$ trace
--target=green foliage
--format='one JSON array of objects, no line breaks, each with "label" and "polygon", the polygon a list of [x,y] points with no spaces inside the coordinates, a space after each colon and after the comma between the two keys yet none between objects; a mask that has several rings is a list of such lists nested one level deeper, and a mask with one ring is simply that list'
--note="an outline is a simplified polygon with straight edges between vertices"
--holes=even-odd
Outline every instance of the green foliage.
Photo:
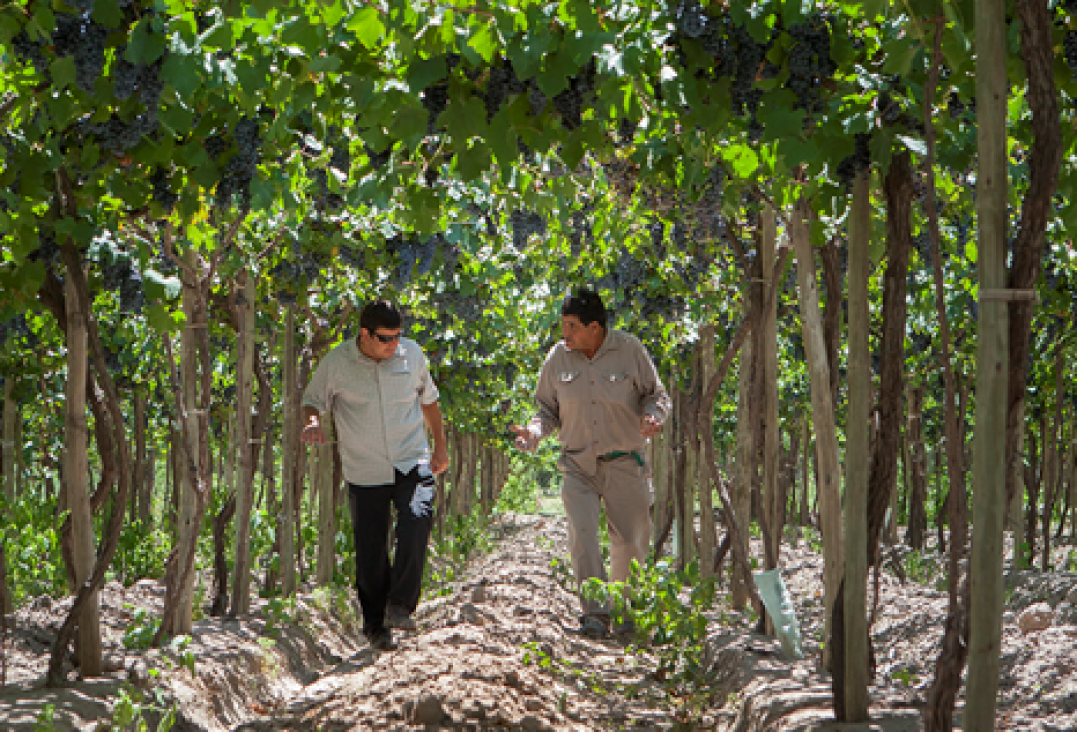
[{"label": "green foliage", "polygon": [[613,622],[633,621],[637,638],[640,642],[648,644],[659,662],[655,675],[662,684],[668,697],[677,701],[676,718],[683,721],[696,719],[712,703],[711,670],[708,665],[706,644],[708,620],[703,613],[714,609],[716,578],[701,578],[697,562],[690,563],[685,570],[677,571],[670,562],[663,560],[655,564],[642,567],[635,561],[627,583],[604,583],[594,577],[583,584],[581,592],[584,597],[611,604]]},{"label": "green foliage", "polygon": [[139,579],[150,578],[163,578],[172,540],[171,536],[158,525],[143,526],[139,520],[123,524],[113,565],[118,580],[128,588]]},{"label": "green foliage", "polygon": [[193,651],[189,648],[192,638],[188,635],[182,634],[172,638],[168,647],[180,667],[188,670],[192,676],[196,676],[195,663],[195,656]]},{"label": "green foliage", "polygon": [[59,529],[64,517],[54,515],[55,501],[36,501],[32,495],[24,494],[12,507],[0,495],[0,516],[14,515],[12,521],[3,521],[0,530],[0,540],[4,540],[9,580],[15,605],[18,606],[30,598],[41,596],[57,597],[65,594],[67,583],[59,539]]},{"label": "green foliage", "polygon": [[52,732],[54,729],[54,723],[56,708],[55,703],[47,703],[35,719],[34,732]]},{"label": "green foliage", "polygon": [[281,597],[273,597],[268,600],[265,607],[264,614],[266,619],[264,631],[265,636],[276,639],[280,636],[281,628],[294,623],[296,618],[296,601],[294,597],[285,598]]},{"label": "green foliage", "polygon": [[124,607],[135,612],[128,623],[124,632],[123,645],[129,650],[144,650],[150,648],[158,626],[158,619],[144,608],[138,608],[125,602]]},{"label": "green foliage", "polygon": [[147,699],[144,693],[137,688],[125,685],[118,693],[113,706],[112,717],[109,721],[107,729],[117,732],[132,730],[136,732],[167,732],[172,729],[176,722],[177,709],[174,703],[166,707],[161,698],[164,690],[154,687],[154,700]]},{"label": "green foliage", "polygon": [[567,590],[574,588],[575,580],[570,560],[564,557],[559,557],[555,556],[550,561],[551,574],[555,581],[563,588]]},{"label": "green foliage", "polygon": [[921,551],[911,550],[905,555],[904,568],[907,577],[918,584],[930,584],[936,576],[940,569],[937,559],[924,555]]},{"label": "green foliage", "polygon": [[423,591],[424,598],[446,595],[452,591],[452,584],[462,577],[464,571],[468,564],[476,555],[489,553],[494,545],[494,538],[490,528],[489,518],[477,511],[467,516],[450,516],[447,520],[445,533],[434,540],[431,549],[431,561],[427,562],[424,572]]}]

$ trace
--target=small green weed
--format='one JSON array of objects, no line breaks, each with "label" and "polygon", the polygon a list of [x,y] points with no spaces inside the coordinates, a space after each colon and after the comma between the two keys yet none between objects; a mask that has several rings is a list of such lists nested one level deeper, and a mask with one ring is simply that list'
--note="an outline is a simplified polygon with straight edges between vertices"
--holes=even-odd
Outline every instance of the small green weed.
[{"label": "small green weed", "polygon": [[124,634],[123,643],[125,648],[129,650],[144,650],[150,648],[155,633],[157,629],[157,619],[143,608],[138,608],[130,604],[124,604],[125,608],[134,609],[134,616],[128,624]]},{"label": "small green weed", "polygon": [[54,729],[54,722],[56,709],[55,704],[49,702],[38,715],[35,721],[34,732],[52,732]]},{"label": "small green weed", "polygon": [[266,622],[264,633],[272,638],[278,637],[283,626],[294,623],[296,614],[296,601],[294,597],[287,598],[275,597],[268,600],[265,608]]},{"label": "small green weed", "polygon": [[895,671],[891,674],[892,678],[899,682],[906,688],[913,686],[918,681],[918,676],[908,669],[903,668]]},{"label": "small green weed", "polygon": [[195,662],[195,656],[193,651],[189,648],[192,638],[188,635],[182,634],[172,638],[169,648],[174,655],[176,661],[181,668],[185,668],[190,672],[192,676],[196,675]]},{"label": "small green weed", "polygon": [[[166,709],[160,696],[161,690],[155,690],[156,699],[148,702],[138,689],[125,687],[120,690],[113,707],[112,717],[108,729],[120,732],[125,730],[167,732],[172,729],[176,721],[176,708],[174,703]],[[155,726],[151,726],[151,721],[154,717],[158,720]]]},{"label": "small green weed", "polygon": [[569,561],[565,557],[555,557],[550,560],[551,573],[554,580],[564,589],[572,589],[574,582],[574,575]]}]

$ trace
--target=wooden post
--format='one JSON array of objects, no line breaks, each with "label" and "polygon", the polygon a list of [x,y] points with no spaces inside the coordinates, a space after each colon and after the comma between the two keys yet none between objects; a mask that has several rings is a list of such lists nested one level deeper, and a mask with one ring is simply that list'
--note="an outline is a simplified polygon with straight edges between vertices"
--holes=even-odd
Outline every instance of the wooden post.
[{"label": "wooden post", "polygon": [[848,397],[849,401],[846,451],[844,631],[845,654],[844,663],[844,721],[851,723],[865,722],[868,718],[869,655],[867,617],[867,518],[868,507],[870,391],[871,385],[869,343],[870,319],[868,290],[871,204],[868,172],[860,172],[854,183],[848,258],[848,328]]},{"label": "wooden post", "polygon": [[250,521],[253,499],[253,476],[254,472],[252,442],[260,436],[251,435],[251,425],[254,349],[254,303],[256,295],[254,276],[248,271],[241,274],[237,281],[237,302],[239,330],[237,337],[237,374],[236,437],[239,467],[239,480],[236,493],[235,534],[235,558],[233,569],[231,605],[229,615],[236,617],[249,615],[250,610],[250,581],[251,569],[250,546]]},{"label": "wooden post", "polygon": [[[146,398],[142,388],[135,388],[133,396],[134,411],[135,459],[130,502],[130,516],[132,522],[140,519],[146,499],[145,493],[148,480],[147,449],[145,429],[146,417]],[[149,527],[144,523],[141,530],[146,531]]]},{"label": "wooden post", "polygon": [[295,342],[296,323],[294,306],[289,305],[286,313],[281,355],[282,361],[282,394],[286,396],[283,401],[285,411],[282,430],[282,482],[281,489],[282,503],[279,519],[280,565],[283,596],[290,598],[297,590],[295,534],[297,479],[303,474],[296,469],[298,454],[298,415]]},{"label": "wooden post", "polygon": [[[753,378],[751,366],[753,362],[753,338],[749,337],[742,344],[739,355],[738,398],[736,441],[735,479],[733,483],[733,493],[731,500],[738,525],[746,531],[751,519],[751,494],[752,476],[754,472],[754,446],[752,424],[752,407],[751,398]],[[734,609],[742,609],[748,601],[748,593],[747,582],[751,579],[744,576],[742,569],[733,562],[731,574],[731,603]]]},{"label": "wooden post", "polygon": [[799,524],[803,527],[808,527],[810,523],[809,487],[811,472],[812,439],[810,418],[807,414],[802,418],[803,440],[803,449],[801,469],[801,482],[802,496],[799,507]]},{"label": "wooden post", "polygon": [[[766,514],[766,523],[769,530],[770,552],[765,552],[765,569],[775,569],[779,557],[782,532],[782,512],[780,504],[779,473],[779,454],[780,440],[778,410],[777,298],[767,298],[768,308],[762,313],[763,373],[762,391],[764,396],[763,461],[762,466],[763,486],[763,510]],[[762,213],[761,262],[764,278],[769,278],[774,269],[777,241],[775,210],[766,205]],[[768,281],[764,283],[764,291],[777,284]]]},{"label": "wooden post", "polygon": [[[64,490],[71,528],[76,588],[89,580],[95,564],[96,546],[88,483],[88,428],[86,414],[86,383],[88,376],[88,349],[87,314],[81,311],[73,276],[69,274],[65,279],[65,294],[67,306],[67,365],[68,375],[65,391]],[[90,597],[79,620],[75,644],[83,677],[95,677],[103,674],[102,647],[100,627],[99,594],[95,591]]]},{"label": "wooden post", "polygon": [[[973,534],[970,567],[970,632],[966,702],[963,723],[965,732],[982,732],[995,729],[996,696],[999,682],[1001,626],[1003,603],[1002,538],[1006,510],[1005,489],[1005,440],[1009,341],[1007,302],[989,299],[981,301],[979,309],[975,430],[973,458]],[[979,251],[978,266],[980,292],[1005,288],[1005,256],[1007,236],[1007,187],[1006,106],[1008,99],[1006,25],[1006,9],[1003,0],[977,0],[975,11],[976,84],[978,113],[978,162],[977,203]]]},{"label": "wooden post", "polygon": [[[179,448],[177,465],[181,465],[177,482],[179,502],[178,509],[177,582],[192,546],[197,543],[200,527],[196,522],[196,487],[192,482],[193,476],[186,461],[197,464],[200,454],[199,436],[200,430],[198,410],[199,402],[199,386],[197,340],[193,330],[198,326],[198,282],[183,276],[182,306],[187,321],[181,335],[181,384],[186,411],[186,450]],[[177,634],[190,634],[193,623],[193,590],[197,572],[191,570],[177,590],[180,599],[170,626],[171,632]],[[186,254],[188,263],[196,273],[201,267],[198,253],[191,249]],[[177,439],[183,440],[182,433]]]},{"label": "wooden post", "polygon": [[318,552],[316,581],[319,586],[329,586],[332,582],[336,566],[335,544],[336,530],[335,499],[336,487],[333,483],[333,452],[335,441],[335,432],[331,418],[327,418],[324,429],[328,444],[316,447],[317,460],[318,532]]},{"label": "wooden post", "polygon": [[16,423],[18,412],[18,407],[14,398],[15,376],[9,372],[4,380],[3,401],[2,455],[3,475],[3,492],[9,503],[13,504],[16,497]]},{"label": "wooden post", "polygon": [[[837,441],[837,433],[830,387],[829,371],[819,303],[816,269],[810,239],[808,221],[809,209],[808,202],[802,199],[794,205],[790,233],[797,260],[797,273],[804,343],[808,366],[813,420],[815,427],[818,470],[817,494],[819,499],[820,527],[824,549],[825,617],[824,637],[829,639],[834,600],[842,576],[844,563],[842,538],[840,489],[841,475]],[[829,645],[824,648],[824,668],[829,664]]]},{"label": "wooden post", "polygon": [[[702,577],[706,578],[714,575],[714,559],[716,540],[712,481],[709,469],[705,459],[699,459],[698,464],[698,474],[700,521],[700,569]],[[701,353],[700,368],[701,384],[708,385],[715,371],[715,326],[709,323],[700,328],[700,341],[699,345]],[[708,433],[702,439],[714,439]]]}]

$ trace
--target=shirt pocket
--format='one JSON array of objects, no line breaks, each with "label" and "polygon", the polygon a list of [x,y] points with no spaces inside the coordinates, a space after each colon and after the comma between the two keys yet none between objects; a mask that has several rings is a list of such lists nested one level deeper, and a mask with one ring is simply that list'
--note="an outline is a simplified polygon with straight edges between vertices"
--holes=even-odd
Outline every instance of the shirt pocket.
[{"label": "shirt pocket", "polygon": [[384,397],[387,401],[400,402],[414,400],[418,394],[417,374],[405,360],[391,365],[385,378],[384,389]]},{"label": "shirt pocket", "polygon": [[603,373],[600,377],[603,393],[608,401],[620,404],[632,405],[637,401],[634,375],[627,371],[616,370]]}]

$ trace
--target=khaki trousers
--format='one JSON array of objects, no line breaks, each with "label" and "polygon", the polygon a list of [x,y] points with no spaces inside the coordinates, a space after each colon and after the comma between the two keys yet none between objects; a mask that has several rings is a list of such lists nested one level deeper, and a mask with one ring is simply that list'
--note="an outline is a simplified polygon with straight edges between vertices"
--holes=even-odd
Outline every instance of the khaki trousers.
[{"label": "khaki trousers", "polygon": [[[649,466],[640,466],[631,455],[607,461],[599,461],[595,476],[589,476],[580,471],[570,459],[562,459],[563,482],[562,496],[568,518],[570,551],[577,585],[581,586],[588,578],[597,577],[606,582],[607,577],[599,541],[600,501],[604,503],[609,531],[612,581],[624,581],[628,578],[632,560],[636,559],[642,566],[649,551],[652,526],[650,509],[654,499]],[[609,605],[580,597],[584,615],[609,615]]]}]

